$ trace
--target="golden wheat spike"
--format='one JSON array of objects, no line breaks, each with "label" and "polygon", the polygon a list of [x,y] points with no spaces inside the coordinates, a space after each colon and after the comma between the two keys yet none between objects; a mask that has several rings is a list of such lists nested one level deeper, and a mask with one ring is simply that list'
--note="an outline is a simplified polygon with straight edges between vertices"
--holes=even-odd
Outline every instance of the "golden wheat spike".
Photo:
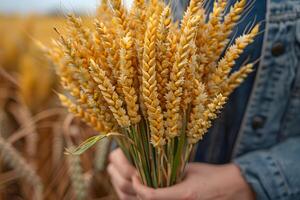
[{"label": "golden wheat spike", "polygon": [[208,104],[203,114],[195,123],[196,125],[197,123],[197,130],[193,131],[192,131],[194,135],[189,135],[188,142],[188,143],[193,144],[197,143],[198,141],[202,139],[204,135],[211,126],[212,125],[211,121],[217,117],[218,112],[220,112],[220,111],[226,102],[226,97],[222,96],[224,95],[219,94],[214,98],[210,104]]},{"label": "golden wheat spike", "polygon": [[101,0],[101,4],[100,5],[97,9],[97,16],[99,16],[107,14],[108,11],[109,13],[109,5],[108,0]]},{"label": "golden wheat spike", "polygon": [[76,18],[73,14],[69,14],[67,18],[69,23],[73,30],[76,37],[73,37],[77,39],[77,38],[81,39],[79,41],[82,43],[88,42],[90,39],[90,35],[89,30],[83,27],[83,23],[81,18],[77,17]]},{"label": "golden wheat spike", "polygon": [[157,53],[156,60],[157,78],[158,96],[159,100],[162,107],[163,108],[165,107],[164,96],[167,92],[166,85],[169,80],[169,67],[167,61],[167,49],[169,46],[169,42],[167,38],[169,33],[171,21],[171,12],[170,7],[166,6],[161,15],[157,32],[156,55]]},{"label": "golden wheat spike", "polygon": [[121,0],[110,0],[111,5],[112,5],[114,17],[113,19],[117,26],[124,32],[124,31],[127,32],[128,30],[128,26],[129,22],[128,21],[127,14],[126,10],[122,4]]},{"label": "golden wheat spike", "polygon": [[229,94],[231,94],[235,88],[237,88],[245,79],[253,70],[253,64],[251,63],[244,66],[243,66],[237,71],[231,74],[227,80],[222,84],[221,93],[225,96],[229,96]]},{"label": "golden wheat spike", "polygon": [[97,131],[100,133],[103,133],[104,129],[103,124],[99,121],[98,121],[96,117],[92,112],[88,112],[87,110],[84,111],[81,107],[75,104],[69,99],[65,96],[61,94],[58,94],[60,100],[63,106],[67,107],[70,112],[81,119],[86,123],[92,127]]},{"label": "golden wheat spike", "polygon": [[137,102],[138,98],[134,85],[134,79],[136,75],[134,69],[132,60],[133,56],[133,41],[132,37],[128,34],[127,33],[126,37],[122,38],[120,47],[121,45],[120,56],[120,69],[121,73],[120,77],[120,81],[124,95],[127,108],[127,112],[129,117],[132,124],[137,124],[140,120],[141,118],[138,112],[139,111],[139,107]]},{"label": "golden wheat spike", "polygon": [[145,0],[135,0],[133,3],[133,7],[131,9],[130,15],[135,18],[132,20],[138,20],[133,22],[137,22],[137,24],[135,24],[139,26],[143,25],[145,28],[145,24],[144,24],[146,17],[146,4]]},{"label": "golden wheat spike", "polygon": [[[225,8],[227,4],[227,0],[218,0],[214,2],[213,10],[209,16],[209,20],[207,24],[208,32],[210,39],[207,41],[209,46],[210,46],[210,51],[212,51],[211,55],[215,55],[214,52],[216,50],[218,41],[220,37],[221,34],[222,36],[222,31],[223,27],[222,24],[222,20]],[[215,61],[216,60],[211,60],[210,63]],[[209,59],[214,59],[214,56],[211,58]]]},{"label": "golden wheat spike", "polygon": [[175,62],[173,66],[172,70],[170,74],[170,80],[167,86],[168,88],[168,92],[166,96],[165,95],[166,101],[166,108],[167,110],[165,114],[167,119],[166,124],[167,130],[166,132],[168,137],[171,138],[176,137],[179,133],[180,106],[182,94],[183,94],[183,88],[185,72],[186,65],[188,64],[188,58],[190,54],[191,48],[190,43],[195,37],[200,17],[194,17],[189,20],[180,38],[180,41],[177,47],[177,51],[175,57]]},{"label": "golden wheat spike", "polygon": [[[57,67],[56,70],[58,74],[59,75],[65,78],[68,82],[72,82],[76,85],[82,85],[86,86],[88,84],[83,77],[84,77],[88,74],[81,74],[78,69],[78,66],[83,66],[82,63],[81,59],[76,55],[76,50],[69,40],[65,40],[61,35],[61,38],[59,44],[64,53],[64,60],[63,58]],[[75,76],[72,74],[76,74]]]},{"label": "golden wheat spike", "polygon": [[[226,15],[223,23],[221,22],[222,18],[222,14],[224,10],[226,5],[226,1],[221,0],[214,3],[214,10],[216,11],[211,13],[209,23],[206,25],[208,30],[209,30],[207,34],[203,34],[201,31],[197,40],[198,41],[197,45],[201,51],[202,62],[199,68],[204,72],[201,72],[205,75],[212,72],[215,66],[215,62],[219,59],[221,54],[224,50],[229,40],[228,38],[237,22],[240,18],[240,15],[244,9],[246,2],[245,0],[240,1],[236,2],[234,6],[232,6],[230,12]],[[202,46],[205,45],[205,47]],[[202,38],[202,43],[201,41]]]},{"label": "golden wheat spike", "polygon": [[166,6],[161,14],[159,19],[159,23],[157,31],[157,41],[162,43],[166,42],[167,37],[170,29],[171,21],[172,23],[171,14],[171,10],[169,6]]},{"label": "golden wheat spike", "polygon": [[184,14],[183,19],[181,21],[181,29],[183,30],[187,24],[188,21],[191,17],[196,15],[201,10],[203,10],[202,4],[203,6],[203,0],[191,0],[189,5],[185,13]]},{"label": "golden wheat spike", "polygon": [[[86,66],[86,57],[85,60],[85,65],[81,60],[80,54],[80,50],[72,46],[71,42],[66,40],[61,36],[61,45],[64,50],[66,58],[61,61],[65,62],[66,61],[69,63],[66,65],[63,63],[60,66],[58,73],[69,85],[78,86],[84,90],[94,101],[96,101],[99,107],[104,107],[101,105],[108,106],[102,96],[100,89],[96,87],[97,83],[93,79]],[[109,113],[106,108],[100,108],[99,113],[107,119],[112,118],[112,113]],[[114,122],[111,123],[106,123],[105,126],[107,130],[115,128]]]},{"label": "golden wheat spike", "polygon": [[239,37],[235,40],[235,44],[228,48],[224,56],[219,62],[213,73],[212,73],[210,78],[208,82],[208,90],[210,94],[215,94],[219,92],[219,86],[222,82],[225,78],[226,79],[230,71],[234,65],[235,64],[235,60],[241,55],[246,46],[253,42],[254,38],[258,34],[259,30],[259,25],[256,25],[251,31],[250,33],[243,35]]},{"label": "golden wheat spike", "polygon": [[[96,26],[96,38],[98,38],[100,45],[102,48],[102,52],[98,55],[100,59],[100,61],[102,60],[108,64],[104,65],[100,62],[100,63],[95,62],[98,64],[105,70],[107,76],[110,77],[111,82],[116,88],[117,93],[121,96],[123,94],[121,85],[118,84],[118,80],[120,75],[119,56],[119,39],[110,32],[104,23],[100,22],[96,20],[95,24]],[[104,69],[107,65],[108,69]],[[97,62],[97,58],[95,58],[96,60]]]},{"label": "golden wheat spike", "polygon": [[164,8],[165,7],[164,2],[163,2],[159,0],[149,0],[149,3],[147,5],[147,10],[146,14],[147,18],[150,18],[154,13],[158,16],[157,17],[160,15]]},{"label": "golden wheat spike", "polygon": [[205,91],[205,85],[199,82],[198,80],[194,79],[193,82],[194,87],[193,96],[195,96],[195,97],[192,102],[192,110],[190,116],[190,120],[188,124],[188,128],[187,135],[188,138],[193,138],[193,136],[195,136],[200,128],[199,120],[200,120],[202,116],[205,109],[205,103],[207,100],[207,95]]},{"label": "golden wheat spike", "polygon": [[168,50],[166,55],[167,57],[167,59],[166,59],[168,63],[169,69],[171,72],[174,62],[175,64],[175,57],[177,49],[177,44],[179,43],[180,37],[179,33],[175,31],[172,29],[171,28],[169,34],[168,39],[168,43],[166,44],[170,46],[167,46],[167,50]]},{"label": "golden wheat spike", "polygon": [[149,20],[145,36],[144,44],[144,48],[142,68],[142,93],[143,99],[145,106],[151,132],[151,142],[155,147],[165,145],[164,131],[163,116],[161,108],[159,102],[158,97],[156,75],[156,69],[155,71],[156,63],[155,51],[156,33],[158,24],[158,20],[156,18],[155,13]]},{"label": "golden wheat spike", "polygon": [[123,102],[120,98],[110,80],[106,75],[104,70],[102,70],[92,59],[90,62],[90,72],[95,82],[97,83],[103,97],[107,103],[113,115],[121,127],[129,127],[130,125],[130,121],[126,113],[126,112],[122,106]]},{"label": "golden wheat spike", "polygon": [[135,0],[131,9],[130,14],[130,29],[133,35],[134,33],[135,37],[136,50],[138,54],[139,55],[135,56],[139,58],[139,60],[142,60],[142,56],[143,44],[144,36],[146,28],[147,20],[146,12],[147,12],[146,6],[146,2],[143,0]]},{"label": "golden wheat spike", "polygon": [[188,58],[188,63],[185,67],[185,79],[183,87],[183,93],[181,106],[183,111],[185,111],[187,110],[189,105],[192,101],[193,98],[195,98],[197,97],[193,95],[194,85],[194,79],[196,78],[195,73],[195,68],[196,68],[198,64],[197,62],[198,56],[196,53],[196,49],[195,41],[192,41],[190,44],[190,54]]},{"label": "golden wheat spike", "polygon": [[237,1],[230,9],[229,13],[225,16],[223,25],[224,29],[224,33],[226,37],[227,38],[232,31],[234,27],[239,20],[243,11],[244,11],[247,1],[245,0],[239,0],[241,1]]},{"label": "golden wheat spike", "polygon": [[97,37],[99,37],[100,42],[103,47],[107,57],[107,62],[114,75],[116,76],[118,68],[118,52],[115,39],[113,35],[111,34],[103,22],[96,21],[96,25]]},{"label": "golden wheat spike", "polygon": [[247,0],[239,0],[241,1],[237,1],[230,9],[229,13],[224,17],[224,21],[222,25],[222,31],[218,39],[217,47],[216,49],[215,56],[219,58],[221,54],[224,50],[229,41],[228,37],[229,37],[232,32],[234,27],[240,19],[241,15],[245,8],[247,2],[245,1]]},{"label": "golden wheat spike", "polygon": [[97,21],[95,22],[96,30],[96,38],[98,38],[100,45],[102,48],[102,52],[98,54],[101,62],[101,66],[105,68],[106,67],[110,69],[106,71],[110,72],[107,74],[110,78],[111,77],[113,76],[112,80],[115,84],[115,80],[117,79],[115,70],[116,70],[117,62],[114,58],[116,53],[114,49],[113,47],[112,49],[113,43],[113,37],[109,32],[107,28],[104,23]]},{"label": "golden wheat spike", "polygon": [[80,90],[80,89],[71,83],[67,82],[62,76],[61,81],[63,86],[65,90],[69,91],[71,95],[75,98],[77,102],[82,108],[92,110],[98,122],[99,120],[103,125],[103,130],[101,131],[109,132],[113,131],[115,127],[115,125],[111,115],[106,109],[105,106],[103,109],[103,104],[105,104],[104,100],[103,100],[98,95],[98,97],[93,94],[92,94],[87,91]]},{"label": "golden wheat spike", "polygon": [[[225,8],[227,4],[227,0],[219,0],[214,2],[213,11],[210,13],[208,22],[204,26],[204,27],[207,31],[206,35],[202,38],[205,40],[201,44],[205,43],[206,47],[201,51],[202,55],[200,56],[205,57],[204,63],[202,58],[202,64],[198,67],[203,71],[204,75],[212,72],[219,57],[220,56],[217,56],[215,52],[216,52],[218,47],[220,38],[222,34],[222,21]],[[197,47],[201,48],[201,45]]]}]

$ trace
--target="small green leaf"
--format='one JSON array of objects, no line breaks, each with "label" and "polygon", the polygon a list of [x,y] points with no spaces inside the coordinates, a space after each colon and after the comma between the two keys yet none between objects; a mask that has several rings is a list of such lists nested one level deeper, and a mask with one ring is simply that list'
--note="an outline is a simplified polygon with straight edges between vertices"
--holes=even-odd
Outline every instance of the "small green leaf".
[{"label": "small green leaf", "polygon": [[82,143],[77,147],[74,149],[66,149],[66,153],[64,154],[71,155],[69,154],[74,155],[80,155],[90,148],[91,147],[97,142],[106,137],[108,135],[97,135],[92,137],[91,137]]}]

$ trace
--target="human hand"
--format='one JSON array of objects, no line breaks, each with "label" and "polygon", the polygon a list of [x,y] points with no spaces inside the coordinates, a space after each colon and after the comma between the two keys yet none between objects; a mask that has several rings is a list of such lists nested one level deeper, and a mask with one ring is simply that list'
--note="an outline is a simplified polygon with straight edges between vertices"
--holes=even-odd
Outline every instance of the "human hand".
[{"label": "human hand", "polygon": [[107,171],[111,179],[111,181],[120,200],[137,200],[136,194],[133,188],[132,183],[132,177],[137,174],[136,170],[135,170],[134,166],[131,165],[125,156],[121,149],[118,148],[110,153],[109,158],[109,163],[107,169]]},{"label": "human hand", "polygon": [[137,175],[134,175],[133,179],[133,188],[136,193],[138,198],[144,200],[182,200],[186,199],[191,200],[241,200],[239,199],[248,200],[254,200],[255,196],[253,192],[242,176],[238,167],[233,164],[222,165],[196,164],[188,164],[186,170],[186,174],[183,181],[171,187],[156,189],[150,188],[141,184]]}]

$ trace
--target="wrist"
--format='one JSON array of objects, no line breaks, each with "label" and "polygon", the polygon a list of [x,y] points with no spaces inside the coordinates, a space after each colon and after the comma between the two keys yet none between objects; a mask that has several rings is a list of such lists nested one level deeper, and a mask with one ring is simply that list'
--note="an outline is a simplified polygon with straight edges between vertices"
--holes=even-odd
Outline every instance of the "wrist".
[{"label": "wrist", "polygon": [[237,197],[231,199],[237,199],[254,200],[255,198],[255,194],[251,187],[243,176],[238,166],[234,164],[228,164],[228,166],[227,166],[229,171],[227,174],[229,175],[228,180],[230,184],[227,185],[232,188],[228,190],[231,191],[232,191],[232,197]]}]

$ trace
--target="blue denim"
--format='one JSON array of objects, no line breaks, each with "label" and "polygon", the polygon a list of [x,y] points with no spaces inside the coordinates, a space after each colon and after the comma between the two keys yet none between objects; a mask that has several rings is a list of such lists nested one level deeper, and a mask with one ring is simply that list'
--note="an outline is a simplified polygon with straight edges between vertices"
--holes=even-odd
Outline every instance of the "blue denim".
[{"label": "blue denim", "polygon": [[[230,98],[229,104],[224,109],[219,119],[215,121],[214,125],[203,141],[208,143],[203,151],[199,151],[198,160],[204,160],[210,163],[220,163],[233,162],[237,164],[246,180],[252,187],[256,194],[257,199],[268,200],[300,200],[300,0],[264,0],[266,3],[266,20],[261,57],[254,79],[253,85],[249,91],[250,86],[246,83],[239,88]],[[236,130],[238,138],[234,138],[232,149],[228,156],[228,150],[230,147],[218,146],[218,140],[228,140]],[[244,107],[245,99],[247,97],[247,102]],[[247,93],[251,93],[248,99]],[[227,152],[222,154],[222,150]],[[181,0],[177,1],[180,5]],[[242,120],[238,119],[240,115]]]},{"label": "blue denim", "polygon": [[[260,64],[256,76],[255,81],[239,132],[232,155],[232,159],[240,168],[245,178],[252,186],[257,195],[257,199],[268,199],[293,200],[300,199],[300,89],[300,0],[267,0],[266,24],[263,48]],[[256,125],[258,119],[260,119],[260,126]]]}]

